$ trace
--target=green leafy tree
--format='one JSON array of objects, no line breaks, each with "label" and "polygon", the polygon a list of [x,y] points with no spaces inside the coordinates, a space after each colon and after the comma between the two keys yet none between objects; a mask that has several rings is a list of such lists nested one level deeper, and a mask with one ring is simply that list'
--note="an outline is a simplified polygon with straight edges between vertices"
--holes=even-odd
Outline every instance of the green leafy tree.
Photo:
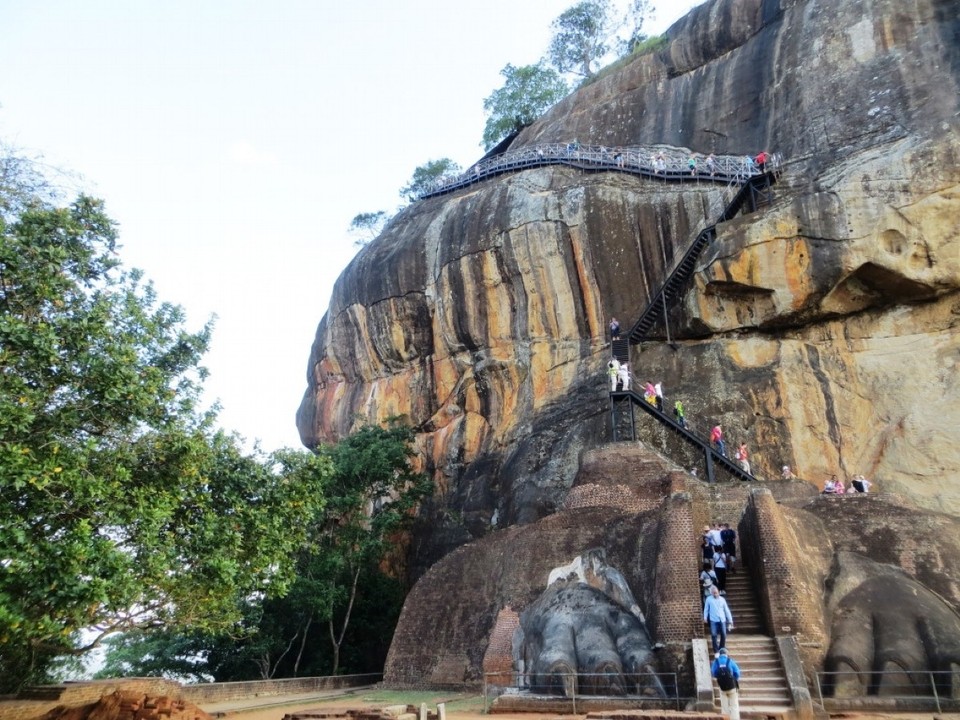
[{"label": "green leafy tree", "polygon": [[317,527],[316,551],[306,558],[301,578],[312,583],[323,583],[327,592],[314,595],[318,617],[326,621],[332,650],[332,674],[339,672],[341,651],[357,597],[358,583],[363,571],[386,560],[399,536],[412,522],[416,506],[432,492],[432,482],[411,468],[413,431],[408,427],[393,422],[389,427],[365,426],[328,450],[334,465],[333,479],[327,490],[327,502]]},{"label": "green leafy tree", "polygon": [[561,73],[572,73],[587,78],[593,76],[595,72],[593,65],[606,55],[610,49],[609,42],[618,29],[620,24],[616,18],[609,0],[585,0],[569,8],[553,21],[551,26],[553,34],[547,53],[549,62]]},{"label": "green leafy tree", "polygon": [[[322,505],[321,484],[291,483],[271,467],[241,453],[234,438],[212,429],[213,415],[198,412],[198,396],[205,372],[198,363],[209,342],[210,325],[195,333],[185,331],[181,308],[160,302],[138,272],[123,271],[116,253],[116,230],[99,201],[82,196],[67,207],[54,207],[37,196],[0,204],[7,209],[0,221],[0,692],[43,678],[56,656],[84,653],[117,631],[171,627],[217,630],[231,627],[240,616],[240,600],[254,593],[282,594],[293,580],[293,559],[305,540],[308,522]],[[73,643],[81,630],[93,631],[79,648]]]},{"label": "green leafy tree", "polygon": [[418,200],[421,196],[435,187],[439,181],[446,177],[457,176],[462,170],[459,165],[449,158],[443,158],[438,160],[432,160],[416,168],[410,181],[400,191],[401,196],[411,202]]},{"label": "green leafy tree", "polygon": [[189,683],[208,682],[212,677],[206,672],[208,652],[206,646],[209,639],[202,635],[185,629],[180,631],[160,630],[149,632],[138,630],[117,634],[105,639],[103,645],[106,650],[104,664],[95,675],[95,679],[105,679],[123,677],[163,677]]},{"label": "green leafy tree", "polygon": [[385,211],[381,211],[374,212],[366,212],[357,214],[351,221],[348,231],[355,237],[354,246],[362,246],[367,244],[380,234],[391,216]]},{"label": "green leafy tree", "polygon": [[413,519],[416,506],[432,492],[432,482],[411,468],[413,430],[393,422],[386,427],[368,426],[317,454],[303,453],[286,455],[283,473],[294,483],[299,474],[321,473],[325,503],[308,524],[309,539],[297,555],[297,577],[286,595],[271,597],[253,597],[245,604],[243,618],[230,633],[181,632],[178,636],[132,635],[116,644],[107,667],[125,675],[161,674],[180,677],[213,677],[218,681],[297,676],[376,671],[383,667],[390,638],[401,610],[406,587],[394,561],[402,554],[403,536]]},{"label": "green leafy tree", "polygon": [[569,88],[556,71],[541,64],[516,67],[508,63],[499,73],[504,77],[504,85],[485,99],[483,103],[484,110],[488,115],[483,134],[483,145],[486,150],[493,148],[500,140],[526,127],[567,94]]}]

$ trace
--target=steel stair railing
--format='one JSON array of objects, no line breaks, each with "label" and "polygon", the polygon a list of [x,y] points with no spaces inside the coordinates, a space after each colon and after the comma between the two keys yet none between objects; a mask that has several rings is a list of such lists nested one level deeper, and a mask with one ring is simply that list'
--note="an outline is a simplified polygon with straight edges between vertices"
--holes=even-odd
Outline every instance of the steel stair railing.
[{"label": "steel stair railing", "polygon": [[715,222],[702,229],[642,313],[640,317],[627,333],[632,343],[636,343],[642,340],[663,314],[667,301],[679,295],[681,289],[692,275],[698,258],[703,249],[716,238],[716,225],[731,219],[745,208],[749,208],[749,212],[753,212],[762,204],[767,204],[771,201],[770,188],[775,180],[775,175],[772,171],[750,177],[724,209]]},{"label": "steel stair railing", "polygon": [[[634,390],[611,391],[610,399],[612,430],[613,440],[636,440],[636,418],[633,410],[638,406],[645,412],[677,435],[684,441],[700,450],[705,456],[707,481],[711,483],[716,481],[716,465],[740,480],[747,481],[756,481],[755,477],[746,471],[736,462],[717,451],[709,442],[687,428],[681,426],[668,415],[658,410]],[[628,437],[625,431],[624,425],[629,425],[630,432]]]}]

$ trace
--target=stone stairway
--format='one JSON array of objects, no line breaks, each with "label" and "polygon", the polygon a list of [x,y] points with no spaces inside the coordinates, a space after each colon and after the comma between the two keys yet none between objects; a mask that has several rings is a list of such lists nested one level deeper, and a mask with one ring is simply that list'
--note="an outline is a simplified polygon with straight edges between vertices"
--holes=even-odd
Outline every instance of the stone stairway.
[{"label": "stone stairway", "polygon": [[[735,573],[728,573],[726,583],[726,598],[734,619],[734,631],[727,636],[727,648],[730,655],[741,668],[740,694],[741,716],[755,718],[779,717],[791,712],[793,704],[775,640],[767,635],[765,623],[747,569],[740,565]],[[715,706],[719,708],[719,689],[714,685]],[[709,643],[709,631],[706,636]]]},{"label": "stone stairway", "polygon": [[[742,716],[756,718],[784,716],[794,709],[775,639],[764,635],[730,635],[727,640],[727,648],[730,655],[737,663],[741,669],[740,692],[739,704]],[[719,690],[715,687],[714,691],[716,708],[719,708]]]},{"label": "stone stairway", "polygon": [[739,562],[734,573],[728,571],[726,581],[726,599],[734,619],[734,631],[732,635],[746,634],[751,635],[766,635],[767,629],[753,587],[748,569],[743,567]]}]

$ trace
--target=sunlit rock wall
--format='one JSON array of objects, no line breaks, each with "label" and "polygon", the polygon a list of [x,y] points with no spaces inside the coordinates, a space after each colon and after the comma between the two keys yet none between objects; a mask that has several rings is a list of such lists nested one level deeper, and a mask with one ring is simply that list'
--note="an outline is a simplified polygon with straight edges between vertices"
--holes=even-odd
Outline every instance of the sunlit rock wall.
[{"label": "sunlit rock wall", "polygon": [[[634,349],[634,375],[664,381],[669,399],[682,398],[695,425],[723,422],[731,439],[749,442],[758,474],[770,477],[785,463],[814,483],[831,474],[867,473],[881,489],[907,490],[927,505],[960,512],[960,455],[951,439],[959,422],[957,377],[960,265],[960,140],[960,15],[954,0],[716,0],[699,7],[672,28],[667,50],[635,61],[571,95],[521,135],[516,144],[571,140],[612,145],[666,143],[719,154],[780,150],[788,160],[774,206],[723,225],[682,302],[671,310],[670,327],[677,349],[655,341]],[[499,177],[457,194],[418,203],[400,213],[378,239],[361,251],[339,280],[313,346],[298,424],[305,445],[337,440],[362,421],[404,414],[417,426],[423,467],[437,479],[437,493],[417,547],[416,572],[454,547],[499,526],[533,521],[556,510],[575,474],[580,452],[608,439],[604,325],[615,314],[628,328],[726,189],[660,184],[626,176],[550,168]]]}]

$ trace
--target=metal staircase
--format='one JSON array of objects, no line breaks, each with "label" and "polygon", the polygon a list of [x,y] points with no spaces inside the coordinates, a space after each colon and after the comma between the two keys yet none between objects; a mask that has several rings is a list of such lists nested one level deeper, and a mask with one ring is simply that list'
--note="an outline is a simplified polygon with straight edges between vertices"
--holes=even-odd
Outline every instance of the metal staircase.
[{"label": "metal staircase", "polygon": [[611,429],[613,441],[636,439],[636,412],[638,408],[654,418],[689,444],[695,447],[704,454],[706,464],[707,482],[716,482],[715,470],[718,466],[740,480],[747,481],[756,481],[755,477],[743,470],[739,463],[721,454],[711,446],[709,442],[686,428],[681,426],[671,417],[644,400],[638,392],[631,390],[610,392]]},{"label": "metal staircase", "polygon": [[761,207],[773,203],[772,186],[776,180],[776,173],[768,172],[761,175],[755,175],[747,179],[734,197],[712,224],[700,231],[659,290],[653,297],[627,335],[631,342],[636,343],[644,339],[650,331],[662,317],[669,301],[678,296],[693,273],[700,254],[716,237],[716,225],[730,220],[742,211],[746,213],[754,212]]},{"label": "metal staircase", "polygon": [[[776,182],[778,171],[774,170],[744,178],[742,186],[713,223],[701,230],[627,334],[612,343],[611,352],[621,363],[629,361],[629,346],[645,339],[658,320],[666,316],[669,301],[680,295],[681,291],[692,275],[701,252],[716,238],[716,225],[731,219],[741,212],[752,212],[773,202],[772,186]],[[755,477],[743,470],[739,464],[716,451],[709,442],[680,425],[671,417],[655,408],[634,391],[615,391],[610,393],[611,431],[612,441],[636,440],[636,411],[638,407],[702,452],[705,458],[707,482],[716,482],[715,469],[718,465],[735,477],[747,481],[755,481]]]}]

